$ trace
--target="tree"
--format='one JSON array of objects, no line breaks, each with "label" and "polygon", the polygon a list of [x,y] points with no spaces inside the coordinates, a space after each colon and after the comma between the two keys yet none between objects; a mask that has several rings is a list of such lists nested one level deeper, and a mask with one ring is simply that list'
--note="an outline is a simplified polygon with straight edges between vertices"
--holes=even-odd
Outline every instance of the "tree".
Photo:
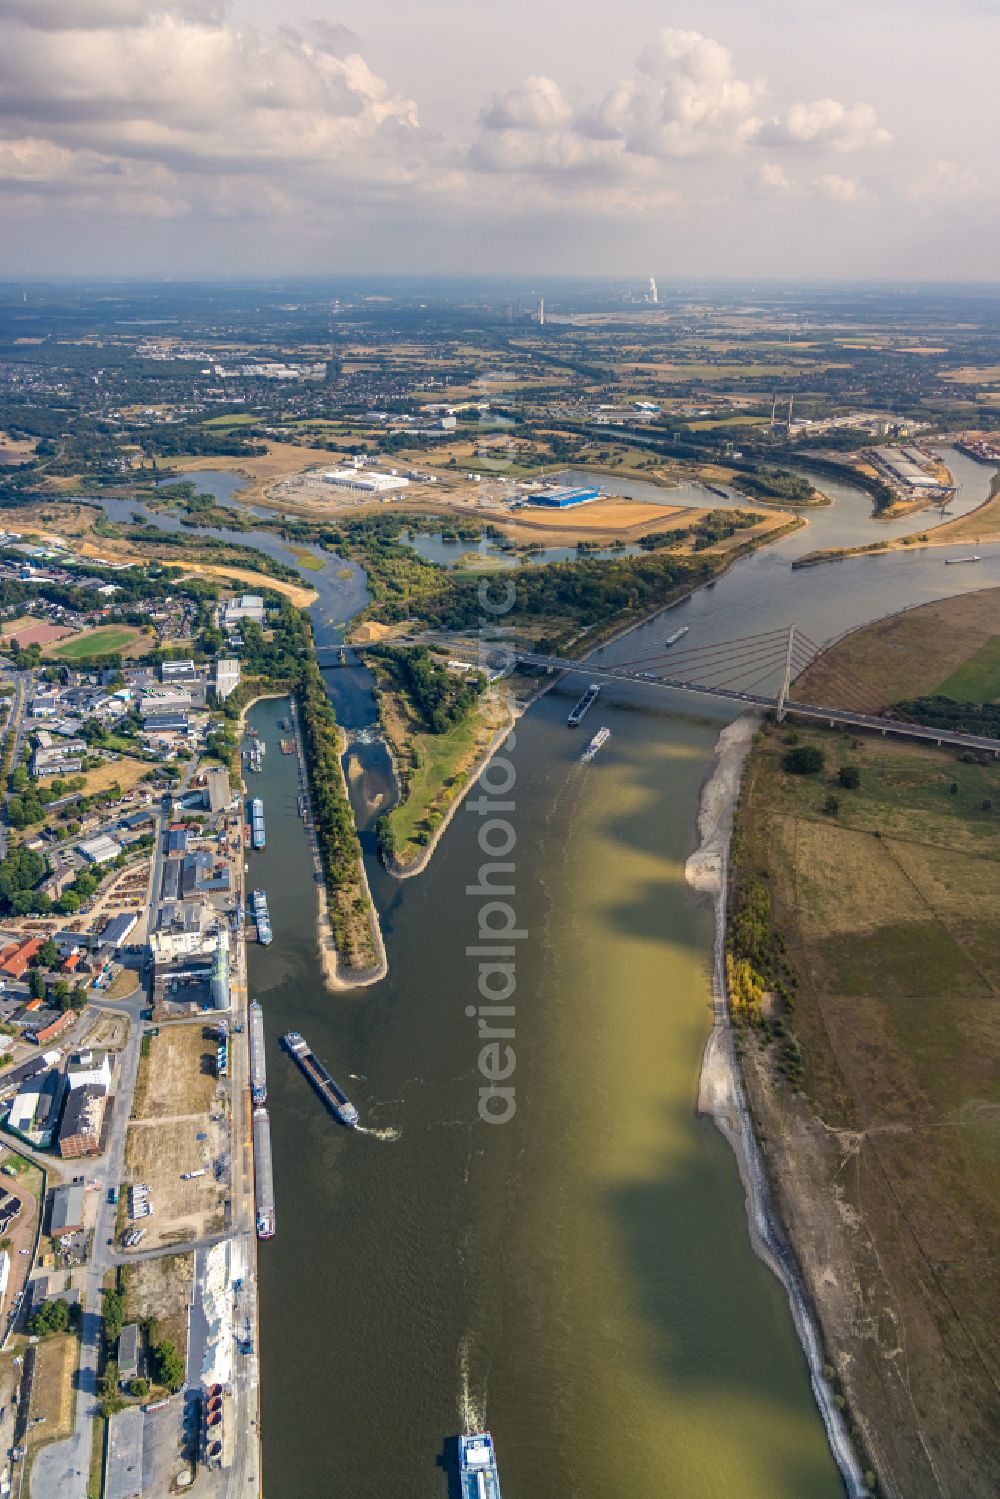
[{"label": "tree", "polygon": [[838,796],[831,794],[826,797],[822,811],[829,816],[836,816],[839,812],[840,804]]},{"label": "tree", "polygon": [[787,752],[783,757],[782,764],[786,772],[799,775],[816,774],[824,768],[825,762],[825,756],[822,750],[815,746],[806,744],[797,746]]},{"label": "tree", "polygon": [[129,1386],[129,1391],[132,1396],[139,1398],[143,1398],[149,1395],[151,1386],[149,1379],[138,1377],[132,1379]]},{"label": "tree", "polygon": [[76,1011],[80,1012],[86,1007],[88,1000],[87,990],[86,985],[79,983],[73,988],[70,1000],[71,1007]]},{"label": "tree", "polygon": [[852,765],[842,765],[839,769],[838,777],[841,788],[848,790],[855,790],[859,788],[861,783],[861,773],[859,767]]},{"label": "tree", "polygon": [[171,1340],[165,1339],[155,1345],[151,1351],[155,1376],[158,1382],[173,1392],[180,1389],[185,1380],[185,1364],[183,1358]]},{"label": "tree", "polygon": [[32,968],[29,977],[29,991],[32,999],[44,999],[46,995],[46,982],[42,971],[38,968]]},{"label": "tree", "polygon": [[58,979],[53,987],[53,996],[57,1003],[60,1010],[67,1010],[70,1006],[70,986],[67,980],[63,979]]},{"label": "tree", "polygon": [[67,1331],[70,1319],[70,1311],[68,1303],[63,1299],[45,1302],[31,1317],[28,1324],[29,1332],[35,1336],[44,1337],[51,1334]]},{"label": "tree", "polygon": [[38,965],[47,968],[53,968],[58,962],[58,950],[54,941],[50,937],[42,945],[38,953]]}]

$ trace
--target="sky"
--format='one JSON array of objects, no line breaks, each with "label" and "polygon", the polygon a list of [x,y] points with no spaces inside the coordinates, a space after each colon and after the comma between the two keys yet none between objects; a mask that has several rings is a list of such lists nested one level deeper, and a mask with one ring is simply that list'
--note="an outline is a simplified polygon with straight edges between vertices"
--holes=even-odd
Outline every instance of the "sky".
[{"label": "sky", "polygon": [[59,275],[211,276],[414,272],[679,277],[1000,280],[1000,184],[992,101],[1000,28],[999,0],[722,0],[682,4],[635,0],[506,0],[499,6],[452,0],[280,0],[0,0],[0,276]]}]

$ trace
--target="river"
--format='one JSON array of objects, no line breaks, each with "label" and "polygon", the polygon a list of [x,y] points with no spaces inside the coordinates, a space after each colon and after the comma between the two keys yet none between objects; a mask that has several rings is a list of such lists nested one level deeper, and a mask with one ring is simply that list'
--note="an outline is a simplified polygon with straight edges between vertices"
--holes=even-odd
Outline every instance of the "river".
[{"label": "river", "polygon": [[[588,724],[608,723],[614,738],[589,768],[578,763],[582,739],[564,726],[570,683],[542,699],[519,724],[513,756],[517,918],[528,933],[517,955],[515,1119],[501,1127],[479,1122],[474,958],[480,900],[465,893],[482,863],[475,812],[460,812],[422,877],[391,883],[364,844],[389,950],[390,977],[372,988],[341,995],[324,990],[315,951],[315,888],[295,804],[295,761],[277,752],[282,704],[260,703],[251,716],[270,748],[253,786],[267,802],[268,849],[251,857],[251,881],[268,889],[275,942],[250,951],[250,992],[264,1003],[277,1195],[277,1237],[260,1248],[264,1490],[285,1499],[440,1499],[455,1491],[441,1465],[447,1441],[467,1418],[488,1422],[497,1442],[505,1499],[720,1499],[833,1499],[842,1493],[782,1292],[750,1250],[736,1165],[715,1128],[693,1114],[700,1057],[710,1026],[711,909],[684,884],[700,794],[728,708],[639,686],[606,688]],[[982,546],[978,568],[945,568],[942,552],[888,554],[792,572],[789,562],[804,551],[870,539],[869,497],[844,485],[804,530],[745,560],[671,613],[702,644],[796,623],[817,642],[903,606],[1000,581],[1000,546]],[[356,1101],[368,1134],[338,1129],[276,1043],[281,1031],[299,1028]],[[323,574],[317,631],[324,640],[358,603],[358,585],[332,564]],[[326,674],[341,720],[351,726],[373,717],[366,672],[343,668]],[[388,787],[386,767],[360,750],[352,791],[368,825]],[[606,650],[614,660],[649,655],[668,630],[660,619]],[[967,496],[984,497],[992,471],[969,463]]]}]

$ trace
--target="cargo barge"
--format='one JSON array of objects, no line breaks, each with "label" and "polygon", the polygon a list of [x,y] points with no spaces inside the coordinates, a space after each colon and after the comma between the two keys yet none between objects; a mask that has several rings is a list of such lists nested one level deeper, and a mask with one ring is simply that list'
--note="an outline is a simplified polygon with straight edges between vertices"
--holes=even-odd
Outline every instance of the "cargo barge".
[{"label": "cargo barge", "polygon": [[582,719],[595,701],[600,691],[600,683],[591,683],[587,690],[570,712],[567,718],[567,724],[573,727],[578,726]]},{"label": "cargo barge", "polygon": [[267,1096],[265,1051],[262,1008],[259,1002],[253,1001],[248,1008],[249,1026],[250,1077],[251,1098],[255,1106],[263,1105]]},{"label": "cargo barge", "polygon": [[665,646],[672,646],[684,637],[689,631],[690,627],[684,625],[665,639]]},{"label": "cargo barge", "polygon": [[267,1239],[273,1236],[275,1231],[275,1216],[273,1174],[268,1110],[260,1106],[253,1110],[254,1170],[256,1215],[256,1230],[258,1238]]},{"label": "cargo barge", "polygon": [[254,797],[250,803],[250,813],[251,845],[254,850],[262,850],[266,845],[266,833],[264,819],[263,801],[258,797]]},{"label": "cargo barge", "polygon": [[272,932],[266,895],[264,891],[255,888],[251,897],[252,907],[258,942],[264,945],[270,945],[272,938]]},{"label": "cargo barge", "polygon": [[461,1489],[461,1499],[501,1499],[500,1484],[492,1438],[490,1432],[481,1432],[459,1437],[459,1470]]},{"label": "cargo barge", "polygon": [[283,1036],[283,1044],[338,1121],[348,1127],[355,1127],[359,1121],[358,1111],[313,1052],[300,1033],[291,1030]]}]

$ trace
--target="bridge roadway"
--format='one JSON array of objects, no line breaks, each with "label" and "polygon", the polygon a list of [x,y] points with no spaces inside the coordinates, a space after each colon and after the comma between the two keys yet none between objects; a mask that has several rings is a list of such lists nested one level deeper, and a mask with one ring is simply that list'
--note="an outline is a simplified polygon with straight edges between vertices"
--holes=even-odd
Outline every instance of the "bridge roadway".
[{"label": "bridge roadway", "polygon": [[[777,709],[777,697],[718,686],[697,683],[620,665],[600,665],[591,660],[580,661],[536,653],[516,651],[516,663],[586,676],[590,680],[618,680],[734,701],[757,707]],[[802,703],[787,698],[784,713],[825,722],[832,726],[837,724],[931,743],[935,745],[984,751],[1000,758],[1000,740],[987,737],[937,729],[923,725],[835,708]],[[473,654],[479,661],[490,652],[490,642],[469,642],[453,639],[445,641],[439,637],[433,640],[401,639],[392,644],[443,644],[454,654]],[[496,652],[504,648],[497,642]]]}]

